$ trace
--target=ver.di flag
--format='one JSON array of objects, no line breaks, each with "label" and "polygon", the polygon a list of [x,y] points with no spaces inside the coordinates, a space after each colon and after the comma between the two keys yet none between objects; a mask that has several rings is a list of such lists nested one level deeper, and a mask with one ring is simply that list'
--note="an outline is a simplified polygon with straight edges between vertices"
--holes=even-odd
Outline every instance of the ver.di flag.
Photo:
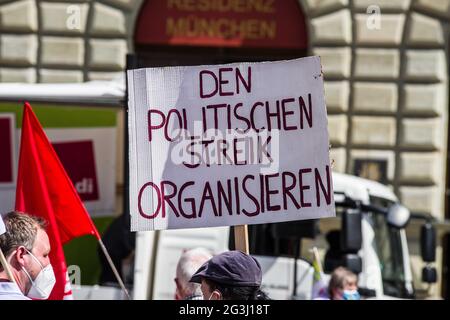
[{"label": "ver.di flag", "polygon": [[67,268],[62,245],[74,238],[90,234],[100,239],[97,229],[93,223],[58,157],[41,126],[30,105],[25,102],[24,109],[20,150],[15,209],[27,213],[44,218],[48,223],[47,231],[51,246],[50,259],[55,273],[56,283],[49,299],[71,299],[71,291],[67,273]]}]

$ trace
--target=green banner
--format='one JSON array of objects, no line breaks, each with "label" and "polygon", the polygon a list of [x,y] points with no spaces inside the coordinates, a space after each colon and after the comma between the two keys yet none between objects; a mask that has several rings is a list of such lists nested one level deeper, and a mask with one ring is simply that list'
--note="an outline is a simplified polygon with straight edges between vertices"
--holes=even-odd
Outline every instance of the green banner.
[{"label": "green banner", "polygon": [[[69,105],[65,105],[34,103],[32,107],[42,126],[46,128],[59,128],[102,127],[112,127],[116,125],[116,117],[118,109],[114,108],[104,108],[84,106]],[[22,122],[22,115],[23,107],[21,103],[11,102],[0,102],[0,113],[15,113],[16,117],[16,124],[17,128],[21,128]]]}]

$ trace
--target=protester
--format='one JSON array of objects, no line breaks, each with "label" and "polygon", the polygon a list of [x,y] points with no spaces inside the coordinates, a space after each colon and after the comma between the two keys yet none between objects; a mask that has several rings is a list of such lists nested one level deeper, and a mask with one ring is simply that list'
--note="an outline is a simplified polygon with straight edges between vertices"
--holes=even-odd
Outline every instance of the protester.
[{"label": "protester", "polygon": [[0,248],[4,254],[11,270],[15,283],[8,278],[7,273],[4,267],[0,265],[0,300],[17,300],[44,299],[48,298],[55,284],[55,278],[49,257],[50,247],[49,239],[45,229],[46,225],[44,220],[24,213],[14,212],[10,212],[3,217],[7,232],[0,236]]},{"label": "protester", "polygon": [[229,251],[215,256],[202,265],[192,277],[190,282],[200,283],[204,300],[269,300],[268,296],[260,289],[262,278],[262,273],[260,265],[256,259],[240,251]]},{"label": "protester", "polygon": [[[115,218],[102,235],[102,240],[115,266],[119,273],[124,279],[125,284],[131,285],[133,281],[132,274],[127,274],[124,267],[126,261],[133,257],[135,249],[135,234],[130,231],[130,214],[122,214]],[[107,286],[113,285],[117,285],[118,281],[100,245],[98,248],[98,255],[100,262],[101,270],[99,284]]]},{"label": "protester", "polygon": [[357,275],[348,269],[343,267],[338,267],[333,271],[328,287],[328,291],[330,299],[335,300],[360,300],[360,296],[357,290]]},{"label": "protester", "polygon": [[191,278],[198,269],[207,261],[212,258],[211,254],[208,250],[201,248],[197,248],[189,250],[183,252],[178,262],[176,272],[176,278],[174,279],[176,284],[176,289],[175,300],[202,300],[203,296],[202,295],[201,289],[199,284],[190,282]]}]

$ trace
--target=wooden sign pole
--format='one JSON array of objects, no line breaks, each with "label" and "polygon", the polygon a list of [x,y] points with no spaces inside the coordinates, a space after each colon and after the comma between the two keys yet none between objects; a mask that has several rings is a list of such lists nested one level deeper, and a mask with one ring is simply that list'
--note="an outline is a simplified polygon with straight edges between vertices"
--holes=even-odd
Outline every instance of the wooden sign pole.
[{"label": "wooden sign pole", "polygon": [[3,267],[7,275],[7,276],[11,282],[16,283],[16,282],[13,275],[9,265],[7,261],[5,256],[4,255],[2,250],[0,248],[0,260],[1,264]]},{"label": "wooden sign pole", "polygon": [[238,226],[234,226],[235,247],[236,250],[239,250],[247,254],[249,254],[249,250],[248,231],[248,226],[246,225],[236,225]]}]

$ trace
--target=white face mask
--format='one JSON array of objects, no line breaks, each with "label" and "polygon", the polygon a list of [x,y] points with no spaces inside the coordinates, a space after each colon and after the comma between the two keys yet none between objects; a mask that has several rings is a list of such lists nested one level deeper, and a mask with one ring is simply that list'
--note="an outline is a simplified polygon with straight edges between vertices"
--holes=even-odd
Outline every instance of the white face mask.
[{"label": "white face mask", "polygon": [[38,263],[41,268],[41,270],[34,280],[33,280],[28,272],[24,267],[22,267],[30,281],[32,285],[27,295],[27,297],[34,299],[47,299],[49,296],[56,282],[56,279],[51,264],[49,264],[45,267],[43,267],[39,260],[28,250],[26,249],[33,259]]}]

